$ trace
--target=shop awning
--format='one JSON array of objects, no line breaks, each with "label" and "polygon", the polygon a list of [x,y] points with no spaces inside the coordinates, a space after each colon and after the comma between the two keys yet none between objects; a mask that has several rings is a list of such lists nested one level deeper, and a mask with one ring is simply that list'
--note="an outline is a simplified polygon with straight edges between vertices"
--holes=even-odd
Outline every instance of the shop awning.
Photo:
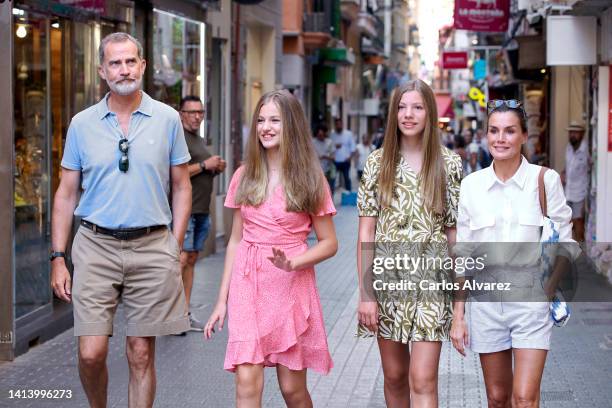
[{"label": "shop awning", "polygon": [[448,94],[437,94],[435,95],[438,114],[438,118],[451,118],[451,119],[455,117],[452,104],[453,102],[452,97]]}]

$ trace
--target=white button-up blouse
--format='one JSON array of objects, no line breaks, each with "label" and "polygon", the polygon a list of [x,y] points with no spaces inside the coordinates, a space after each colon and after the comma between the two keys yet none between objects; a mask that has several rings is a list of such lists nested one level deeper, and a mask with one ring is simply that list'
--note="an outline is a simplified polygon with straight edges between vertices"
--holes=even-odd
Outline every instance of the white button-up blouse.
[{"label": "white button-up blouse", "polygon": [[[541,167],[530,163],[522,156],[521,165],[513,176],[505,182],[500,181],[493,169],[493,164],[486,168],[468,175],[461,183],[457,225],[457,243],[525,242],[534,244],[518,246],[504,244],[487,246],[489,255],[487,265],[510,265],[515,266],[532,265],[540,257],[541,247],[535,244],[540,242],[544,217],[541,211],[538,192],[538,177]],[[571,210],[566,202],[559,174],[550,168],[545,174],[544,181],[547,199],[547,207],[548,217],[559,225],[559,242],[572,242]],[[473,254],[475,247],[471,245],[466,246],[458,244],[459,255],[468,255],[467,251]]]}]

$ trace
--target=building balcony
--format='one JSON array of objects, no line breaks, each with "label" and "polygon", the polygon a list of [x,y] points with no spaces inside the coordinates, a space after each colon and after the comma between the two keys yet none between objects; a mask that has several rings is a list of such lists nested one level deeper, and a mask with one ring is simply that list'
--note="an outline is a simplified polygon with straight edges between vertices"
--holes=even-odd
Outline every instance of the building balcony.
[{"label": "building balcony", "polygon": [[373,15],[369,13],[365,12],[360,12],[357,17],[355,23],[360,33],[367,37],[374,38],[380,35],[380,31],[382,31],[383,24]]},{"label": "building balcony", "polygon": [[374,56],[378,55],[383,56],[384,54],[384,44],[381,38],[376,37],[374,38],[370,38],[363,36],[361,39],[361,54],[365,56]]},{"label": "building balcony", "polygon": [[331,38],[331,20],[329,14],[322,12],[304,13],[303,35],[304,47],[307,49],[315,49],[325,47]]}]

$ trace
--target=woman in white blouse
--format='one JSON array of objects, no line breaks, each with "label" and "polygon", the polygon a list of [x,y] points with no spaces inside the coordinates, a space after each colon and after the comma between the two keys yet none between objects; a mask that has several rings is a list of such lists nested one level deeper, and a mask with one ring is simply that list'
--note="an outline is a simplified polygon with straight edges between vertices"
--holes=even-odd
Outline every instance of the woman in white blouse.
[{"label": "woman in white blouse", "polygon": [[[485,273],[495,274],[496,268],[503,265],[503,274],[494,276],[499,283],[499,276],[505,276],[514,286],[532,291],[525,301],[508,301],[501,292],[486,301],[470,301],[466,303],[460,300],[454,301],[451,339],[454,347],[464,356],[466,346],[479,354],[484,376],[489,407],[539,407],[540,386],[553,324],[546,296],[532,265],[538,264],[540,247],[536,245],[540,240],[544,218],[538,198],[538,176],[542,167],[530,164],[521,154],[521,148],[527,139],[526,115],[519,102],[512,100],[493,100],[488,105],[487,142],[494,161],[492,165],[469,175],[461,183],[457,228],[457,242],[473,249],[481,243],[518,242],[535,243],[526,245],[498,244],[487,246],[492,252],[486,261]],[[559,225],[559,241],[571,241],[571,210],[566,204],[560,177],[554,170],[547,170],[544,176],[548,217]],[[547,286],[546,295],[555,291]],[[537,293],[542,295],[536,299],[533,295]]]}]

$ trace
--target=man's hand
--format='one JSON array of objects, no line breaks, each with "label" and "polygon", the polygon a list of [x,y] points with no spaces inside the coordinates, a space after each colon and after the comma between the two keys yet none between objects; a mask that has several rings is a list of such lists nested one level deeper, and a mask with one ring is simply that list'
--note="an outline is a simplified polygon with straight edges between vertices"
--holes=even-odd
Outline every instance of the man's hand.
[{"label": "man's hand", "polygon": [[220,165],[223,160],[222,160],[220,156],[216,155],[204,160],[203,165],[206,170],[211,171],[218,171]]},{"label": "man's hand", "polygon": [[51,263],[51,285],[56,296],[62,300],[69,303],[71,302],[71,288],[72,284],[70,275],[68,270],[66,267],[64,258],[55,258]]},{"label": "man's hand", "polygon": [[[81,172],[79,171],[62,168],[60,183],[56,192],[53,205],[51,226],[52,230],[51,248],[55,251],[65,252],[67,245],[72,227],[73,214],[78,200],[78,195],[80,184]],[[51,260],[51,285],[54,292],[60,299],[67,302],[71,302],[71,296],[72,282],[63,257],[59,257]]]},{"label": "man's hand", "polygon": [[218,172],[222,172],[226,169],[227,163],[225,160],[221,159],[220,162],[219,167],[218,165],[217,170]]}]

